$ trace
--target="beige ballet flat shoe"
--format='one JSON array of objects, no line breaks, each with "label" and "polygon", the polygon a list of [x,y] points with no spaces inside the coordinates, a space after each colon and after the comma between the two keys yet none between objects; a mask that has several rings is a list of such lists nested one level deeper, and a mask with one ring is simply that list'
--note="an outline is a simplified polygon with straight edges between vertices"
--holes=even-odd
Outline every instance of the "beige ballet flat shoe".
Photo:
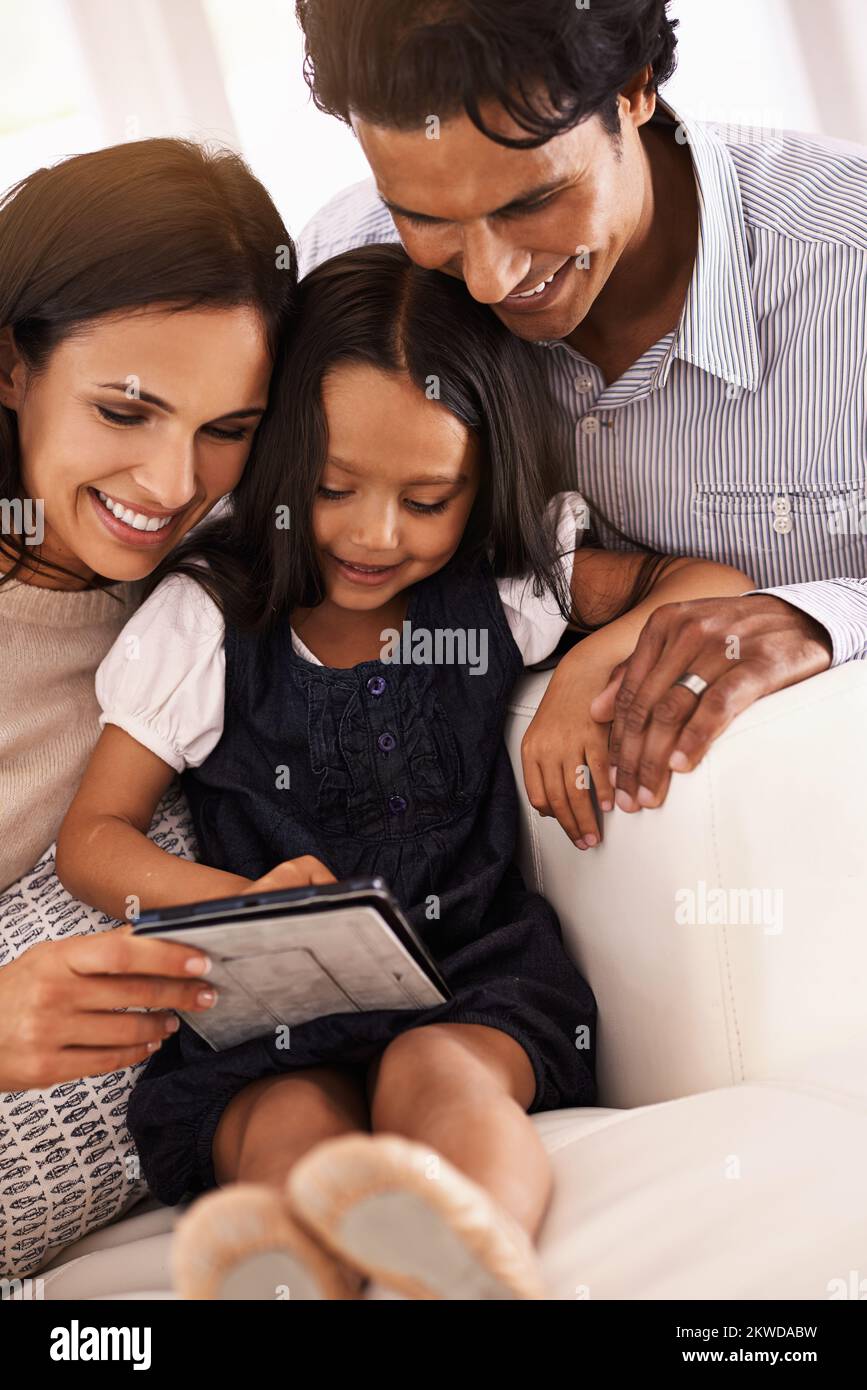
[{"label": "beige ballet flat shoe", "polygon": [[307,1230],[294,1219],[281,1192],[262,1184],[240,1183],[209,1192],[194,1203],[176,1225],[172,1247],[173,1286],[182,1300],[320,1300],[360,1298],[362,1280],[354,1269],[345,1269],[329,1250],[323,1248]]},{"label": "beige ballet flat shoe", "polygon": [[293,1167],[286,1182],[290,1209],[329,1249],[375,1281],[417,1300],[502,1300],[547,1298],[533,1242],[525,1230],[488,1193],[430,1148],[397,1135],[347,1135],[319,1143]]}]

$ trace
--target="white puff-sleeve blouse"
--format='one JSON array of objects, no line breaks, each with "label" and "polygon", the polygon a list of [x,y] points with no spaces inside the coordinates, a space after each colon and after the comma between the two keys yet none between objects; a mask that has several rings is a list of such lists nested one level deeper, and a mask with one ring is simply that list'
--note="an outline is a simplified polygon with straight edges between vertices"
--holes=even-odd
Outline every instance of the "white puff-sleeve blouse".
[{"label": "white puff-sleeve blouse", "polygon": [[[96,696],[101,709],[100,725],[115,724],[177,771],[201,765],[221,738],[223,728],[225,669],[223,618],[217,606],[201,586],[184,575],[169,576],[140,607],[122,631],[96,671]],[[551,595],[534,596],[531,579],[515,578],[497,580],[504,613],[526,666],[532,665],[552,654],[567,625]],[[552,498],[548,508],[556,509],[557,547],[564,573],[571,580],[574,551],[582,542],[586,505],[578,492],[563,492]],[[321,664],[292,631],[294,651],[314,664]]]}]

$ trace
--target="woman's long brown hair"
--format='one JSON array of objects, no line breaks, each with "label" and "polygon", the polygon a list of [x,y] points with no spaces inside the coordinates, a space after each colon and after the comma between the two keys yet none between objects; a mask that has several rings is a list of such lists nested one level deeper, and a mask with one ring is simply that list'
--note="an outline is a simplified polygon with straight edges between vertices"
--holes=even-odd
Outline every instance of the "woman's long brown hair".
[{"label": "woman's long brown hair", "polygon": [[[29,372],[40,373],[59,344],[99,316],[162,302],[182,308],[251,306],[259,312],[276,370],[285,350],[297,284],[297,264],[290,236],[268,192],[236,153],[179,139],[148,139],[75,156],[25,177],[0,197],[0,328],[10,328]],[[0,405],[0,499],[24,498],[16,413]],[[5,534],[0,542],[13,563],[0,582],[34,566],[66,576],[71,572],[38,557],[17,534]]]}]

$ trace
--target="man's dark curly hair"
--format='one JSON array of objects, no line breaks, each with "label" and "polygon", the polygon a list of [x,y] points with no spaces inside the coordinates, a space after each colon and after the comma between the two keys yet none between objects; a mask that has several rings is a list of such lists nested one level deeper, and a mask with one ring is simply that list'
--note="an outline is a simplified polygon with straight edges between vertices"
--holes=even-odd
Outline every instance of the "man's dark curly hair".
[{"label": "man's dark curly hair", "polygon": [[[348,123],[352,113],[371,123],[398,129],[415,129],[433,114],[444,120],[463,110],[480,131],[499,144],[517,148],[535,147],[597,113],[613,136],[620,134],[616,95],[645,67],[652,69],[651,88],[659,88],[674,72],[677,22],[667,16],[668,0],[591,0],[585,9],[579,0],[296,0],[296,13],[306,38],[305,76],[317,108]],[[528,135],[512,139],[485,127],[479,103],[493,98]]]}]

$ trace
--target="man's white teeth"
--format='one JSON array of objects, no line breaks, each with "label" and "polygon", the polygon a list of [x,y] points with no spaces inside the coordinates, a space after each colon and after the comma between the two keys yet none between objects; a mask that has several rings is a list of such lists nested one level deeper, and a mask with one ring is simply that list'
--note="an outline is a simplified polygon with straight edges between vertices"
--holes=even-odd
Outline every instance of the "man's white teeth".
[{"label": "man's white teeth", "polygon": [[509,296],[513,298],[524,298],[531,297],[535,295],[541,294],[554,278],[554,273],[534,289]]},{"label": "man's white teeth", "polygon": [[121,503],[114,501],[104,493],[100,491],[98,495],[105,507],[117,518],[134,529],[152,532],[164,529],[174,518],[170,516],[162,518],[145,516],[134,512],[129,508],[125,508]]}]

